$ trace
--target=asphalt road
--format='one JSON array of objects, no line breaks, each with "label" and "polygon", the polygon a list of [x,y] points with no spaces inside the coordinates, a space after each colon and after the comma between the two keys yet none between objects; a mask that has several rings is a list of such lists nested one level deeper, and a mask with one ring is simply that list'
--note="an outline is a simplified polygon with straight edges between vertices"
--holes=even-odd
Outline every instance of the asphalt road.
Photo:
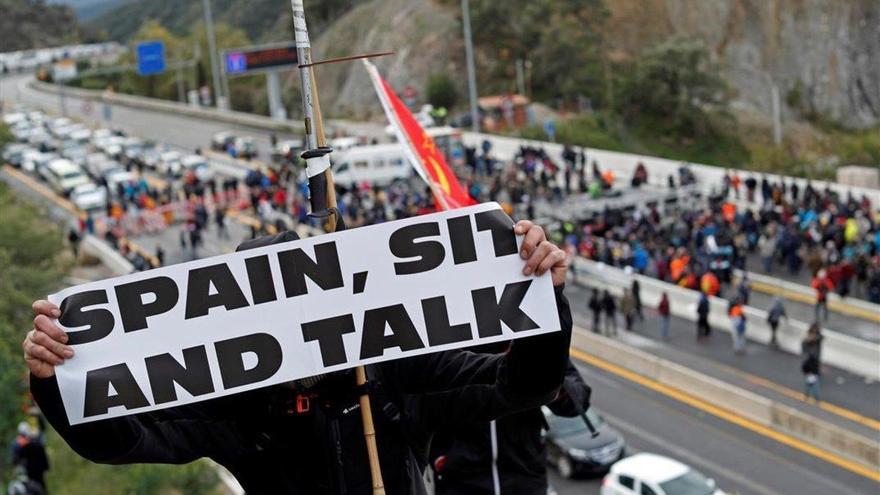
[{"label": "asphalt road", "polygon": [[[647,451],[671,456],[690,464],[716,480],[719,486],[729,493],[780,495],[795,494],[809,495],[877,493],[878,486],[875,482],[716,417],[704,413],[673,398],[651,390],[608,372],[582,365],[580,370],[594,390],[594,403],[603,413],[608,421],[625,435],[630,452]],[[159,139],[178,147],[189,148],[206,145],[212,133],[222,130],[236,130],[258,138],[263,149],[268,149],[268,134],[260,131],[168,115],[115,107],[112,125],[142,136]],[[20,79],[0,80],[0,96],[6,99],[16,95],[29,105],[57,108],[58,98],[16,88]],[[230,219],[232,230],[230,239],[221,239],[211,230],[206,237],[207,249],[199,255],[209,255],[227,251],[247,234],[247,230]],[[561,494],[599,493],[600,480],[561,480],[551,472],[553,483]],[[180,250],[176,231],[172,229],[151,242],[165,245],[169,262],[186,260],[192,254]],[[82,115],[82,104],[68,97],[69,115],[95,120],[96,115]],[[582,325],[588,323],[579,310],[575,320]],[[142,239],[142,245],[149,250],[155,248]],[[673,327],[673,333],[686,332],[684,328]],[[575,308],[583,302],[575,301]]]}]

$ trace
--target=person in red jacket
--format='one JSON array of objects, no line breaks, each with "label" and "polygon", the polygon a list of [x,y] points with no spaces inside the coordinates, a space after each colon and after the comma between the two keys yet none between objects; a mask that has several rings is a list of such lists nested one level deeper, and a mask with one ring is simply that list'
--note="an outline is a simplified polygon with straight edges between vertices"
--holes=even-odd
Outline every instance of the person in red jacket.
[{"label": "person in red jacket", "polygon": [[660,316],[660,325],[661,337],[667,340],[669,332],[670,310],[670,304],[668,296],[666,292],[663,292],[657,310]]},{"label": "person in red jacket", "polygon": [[[828,317],[827,300],[828,293],[834,289],[834,284],[828,276],[826,271],[822,268],[813,279],[810,286],[816,291],[815,320],[818,322],[821,321],[827,321]],[[823,318],[819,318],[821,313],[824,313]]]}]

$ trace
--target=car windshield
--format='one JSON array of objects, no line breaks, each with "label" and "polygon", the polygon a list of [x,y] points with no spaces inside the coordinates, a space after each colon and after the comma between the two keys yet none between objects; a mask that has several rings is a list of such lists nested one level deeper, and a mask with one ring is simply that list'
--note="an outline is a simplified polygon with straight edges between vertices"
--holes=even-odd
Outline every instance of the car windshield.
[{"label": "car windshield", "polygon": [[678,477],[660,484],[660,486],[667,495],[711,495],[714,491],[709,482],[702,474],[693,470],[691,470]]}]

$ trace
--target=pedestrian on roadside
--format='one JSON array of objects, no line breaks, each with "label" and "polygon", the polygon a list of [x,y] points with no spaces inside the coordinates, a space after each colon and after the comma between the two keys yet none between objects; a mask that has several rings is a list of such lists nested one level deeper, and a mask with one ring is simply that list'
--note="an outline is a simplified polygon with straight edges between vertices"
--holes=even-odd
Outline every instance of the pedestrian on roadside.
[{"label": "pedestrian on roadside", "polygon": [[162,245],[158,245],[156,246],[155,255],[156,259],[158,262],[158,267],[164,266],[165,262],[165,254],[164,249],[160,246]]},{"label": "pedestrian on roadside", "polygon": [[621,312],[623,315],[625,323],[625,328],[628,332],[632,330],[633,321],[637,315],[636,308],[636,302],[631,289],[625,289],[620,305]]},{"label": "pedestrian on roadside", "polygon": [[642,301],[640,295],[640,284],[638,279],[634,279],[631,286],[631,290],[635,303],[636,316],[638,317],[639,321],[644,321]]},{"label": "pedestrian on roadside", "polygon": [[728,312],[731,323],[731,330],[734,352],[742,355],[745,351],[745,346],[746,318],[744,312],[744,306],[741,300],[738,298],[732,302]]},{"label": "pedestrian on roadside", "polygon": [[611,336],[617,336],[616,321],[616,314],[617,306],[615,301],[608,290],[604,290],[602,296],[601,305],[604,312],[604,326],[605,334]]},{"label": "pedestrian on roadside", "polygon": [[662,339],[668,339],[670,319],[670,302],[667,293],[663,291],[657,310],[660,317],[660,331]]},{"label": "pedestrian on roadside", "polygon": [[747,272],[743,272],[740,282],[737,287],[737,295],[743,305],[748,305],[750,297],[751,288],[751,284]]},{"label": "pedestrian on roadside", "polygon": [[600,295],[598,289],[594,288],[592,291],[588,304],[588,308],[590,309],[592,316],[592,331],[597,334],[600,333],[600,322],[602,306]]},{"label": "pedestrian on roadside", "polygon": [[809,329],[807,334],[801,344],[803,360],[801,370],[804,375],[805,384],[804,395],[807,402],[811,397],[818,403],[820,400],[820,381],[821,359],[821,350],[823,337],[821,334],[821,326],[817,323],[813,323]]},{"label": "pedestrian on roadside", "polygon": [[781,319],[787,317],[786,311],[781,297],[775,295],[768,313],[767,321],[771,329],[771,338],[770,345],[778,348],[777,335],[777,329]]},{"label": "pedestrian on roadside", "polygon": [[708,296],[704,293],[701,293],[697,306],[697,340],[700,341],[708,337],[711,331],[708,318],[710,310],[710,304]]},{"label": "pedestrian on roadside", "polygon": [[229,239],[229,234],[226,225],[225,217],[226,217],[225,209],[221,206],[217,206],[215,209],[215,222],[217,226],[218,230],[218,237],[222,239]]},{"label": "pedestrian on roadside", "polygon": [[74,260],[78,258],[79,249],[79,245],[81,240],[81,236],[76,227],[70,227],[68,234],[68,239],[74,256]]},{"label": "pedestrian on roadside", "polygon": [[42,490],[40,493],[47,494],[45,476],[45,472],[49,470],[49,463],[45,448],[38,432],[26,422],[22,421],[18,426],[18,435],[14,441],[12,447],[12,464],[23,469],[29,481],[38,484]]},{"label": "pedestrian on roadside", "polygon": [[812,279],[811,286],[816,291],[815,318],[815,322],[828,321],[828,316],[827,299],[828,295],[834,288],[834,284],[828,276],[825,269],[820,269],[814,278]]}]

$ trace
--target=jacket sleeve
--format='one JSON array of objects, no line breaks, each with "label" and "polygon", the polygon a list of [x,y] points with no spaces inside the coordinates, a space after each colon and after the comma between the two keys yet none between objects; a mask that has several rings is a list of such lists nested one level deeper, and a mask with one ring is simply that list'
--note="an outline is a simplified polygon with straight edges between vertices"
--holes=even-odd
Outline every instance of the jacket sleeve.
[{"label": "jacket sleeve", "polygon": [[557,397],[548,406],[554,414],[566,417],[575,417],[585,412],[590,406],[591,389],[585,382],[577,369],[569,358],[562,386]]},{"label": "jacket sleeve", "polygon": [[393,379],[392,387],[407,398],[408,418],[429,432],[462,421],[487,421],[516,412],[540,406],[554,399],[565,375],[572,328],[572,320],[568,302],[562,292],[562,287],[556,287],[556,301],[561,327],[561,331],[516,340],[506,354],[477,354],[465,351],[449,351],[387,363],[382,375]]},{"label": "jacket sleeve", "polygon": [[[205,442],[195,440],[199,432],[195,431],[193,421],[167,416],[165,420],[150,413],[103,420],[71,426],[68,422],[55,377],[42,380],[31,375],[30,380],[32,394],[43,413],[53,427],[75,451],[83,457],[96,463],[113,464],[142,463],[167,463],[178,464],[187,463],[204,456]],[[169,409],[169,414],[173,415],[174,411]]]}]

